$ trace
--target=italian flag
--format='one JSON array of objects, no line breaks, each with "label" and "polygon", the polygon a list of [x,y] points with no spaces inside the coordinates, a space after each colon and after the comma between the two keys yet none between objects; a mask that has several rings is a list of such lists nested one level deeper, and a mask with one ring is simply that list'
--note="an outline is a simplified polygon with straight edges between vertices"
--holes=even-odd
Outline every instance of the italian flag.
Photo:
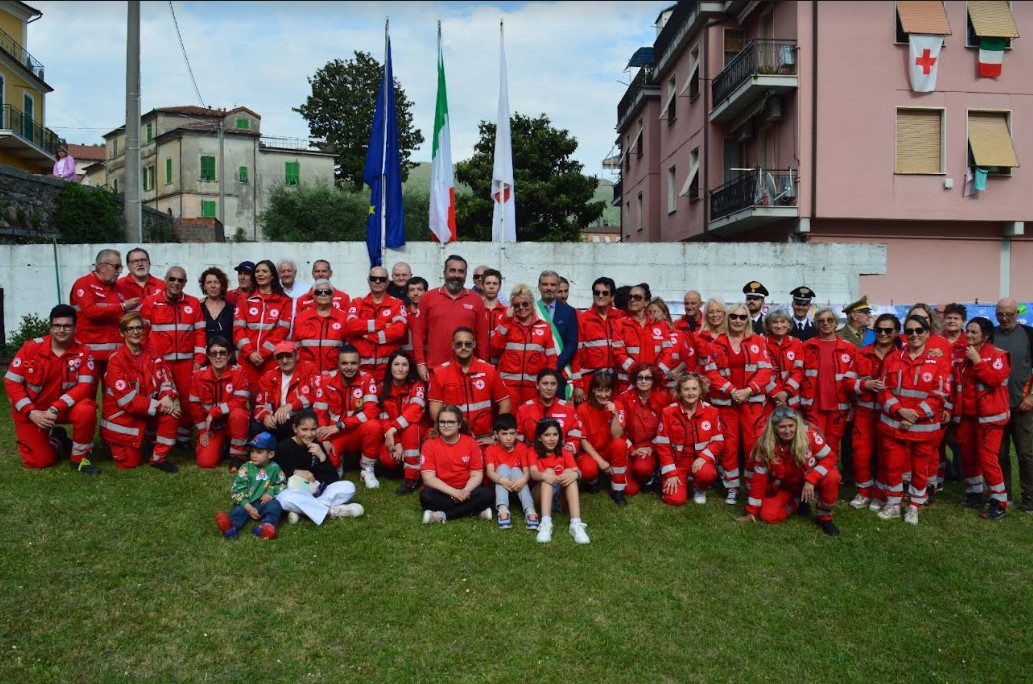
[{"label": "italian flag", "polygon": [[995,78],[1000,76],[1002,72],[1002,66],[1005,48],[1007,39],[998,37],[984,37],[980,39],[978,62],[980,77],[988,77]]},{"label": "italian flag", "polygon": [[429,204],[429,226],[435,241],[445,244],[457,240],[455,209],[455,195],[450,145],[450,134],[444,65],[441,44],[441,30],[439,21],[438,35],[437,94],[432,145],[432,162]]}]

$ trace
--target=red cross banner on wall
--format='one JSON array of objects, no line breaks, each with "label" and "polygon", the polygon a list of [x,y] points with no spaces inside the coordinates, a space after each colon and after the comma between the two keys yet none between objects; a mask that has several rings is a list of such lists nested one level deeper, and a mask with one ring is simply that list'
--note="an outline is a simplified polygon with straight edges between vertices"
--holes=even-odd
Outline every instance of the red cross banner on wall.
[{"label": "red cross banner on wall", "polygon": [[909,73],[911,88],[914,92],[931,92],[935,90],[940,53],[943,43],[943,37],[939,35],[909,34]]}]

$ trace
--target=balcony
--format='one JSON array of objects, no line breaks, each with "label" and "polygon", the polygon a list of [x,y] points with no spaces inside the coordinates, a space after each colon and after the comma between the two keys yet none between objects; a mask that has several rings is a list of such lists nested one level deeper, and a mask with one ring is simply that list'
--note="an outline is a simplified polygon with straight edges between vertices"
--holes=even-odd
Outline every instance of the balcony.
[{"label": "balcony", "polygon": [[615,182],[612,188],[612,195],[611,206],[620,206],[622,201],[622,179]]},{"label": "balcony", "polygon": [[13,57],[15,61],[22,65],[41,81],[44,81],[44,66],[30,54],[13,38],[5,32],[0,29],[0,49],[6,52]]},{"label": "balcony", "polygon": [[743,171],[738,177],[710,191],[710,214],[708,230],[721,230],[726,234],[741,232],[786,220],[798,218],[797,185],[799,178],[795,169],[779,170],[755,168]]},{"label": "balcony", "polygon": [[729,122],[752,104],[769,95],[795,91],[798,87],[796,42],[787,40],[753,40],[714,78],[712,85],[713,108],[709,116],[712,122]]},{"label": "balcony", "polygon": [[634,115],[642,101],[649,97],[660,98],[660,88],[655,76],[655,72],[651,67],[643,66],[635,76],[618,105],[618,121],[617,128],[618,132],[624,132],[629,119]]},{"label": "balcony", "polygon": [[56,133],[40,125],[11,105],[2,105],[2,125],[0,125],[0,150],[9,155],[20,158],[28,164],[50,171],[55,159],[56,150],[64,142]]}]

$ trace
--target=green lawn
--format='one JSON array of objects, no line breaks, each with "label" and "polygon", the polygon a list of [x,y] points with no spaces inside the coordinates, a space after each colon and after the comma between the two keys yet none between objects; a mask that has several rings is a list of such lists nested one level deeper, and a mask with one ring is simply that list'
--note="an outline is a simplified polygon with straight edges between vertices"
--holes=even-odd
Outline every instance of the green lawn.
[{"label": "green lawn", "polygon": [[919,527],[880,523],[870,511],[855,512],[842,502],[836,516],[844,536],[831,540],[802,517],[776,527],[735,523],[736,511],[713,498],[705,507],[669,508],[649,494],[618,510],[604,494],[583,497],[592,545],[576,548],[560,516],[552,545],[537,545],[531,533],[472,519],[422,527],[416,497],[396,498],[391,479],[373,494],[359,490],[366,517],[282,527],[280,539],[224,541],[214,526],[213,514],[229,502],[227,470],[201,471],[179,456],[181,472],[171,477],[149,468],[118,473],[109,459],[98,459],[105,472],[93,479],[73,473],[66,464],[40,473],[21,469],[8,419],[0,428],[0,621],[0,682],[214,681],[571,682],[614,681],[1027,682],[1033,619],[1033,517],[1013,511],[999,524],[989,523],[955,507],[959,485],[924,513]]}]

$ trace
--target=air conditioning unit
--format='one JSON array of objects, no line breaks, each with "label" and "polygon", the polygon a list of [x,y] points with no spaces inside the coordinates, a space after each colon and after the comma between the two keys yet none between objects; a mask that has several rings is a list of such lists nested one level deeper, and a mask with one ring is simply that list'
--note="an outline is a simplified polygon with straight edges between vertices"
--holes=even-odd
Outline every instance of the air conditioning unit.
[{"label": "air conditioning unit", "polygon": [[738,130],[737,142],[745,142],[750,140],[753,138],[754,130],[754,124],[752,118],[751,120],[742,125]]},{"label": "air conditioning unit", "polygon": [[767,99],[764,106],[764,119],[765,123],[771,123],[780,121],[784,118],[782,106],[782,98],[777,96],[772,96]]}]

